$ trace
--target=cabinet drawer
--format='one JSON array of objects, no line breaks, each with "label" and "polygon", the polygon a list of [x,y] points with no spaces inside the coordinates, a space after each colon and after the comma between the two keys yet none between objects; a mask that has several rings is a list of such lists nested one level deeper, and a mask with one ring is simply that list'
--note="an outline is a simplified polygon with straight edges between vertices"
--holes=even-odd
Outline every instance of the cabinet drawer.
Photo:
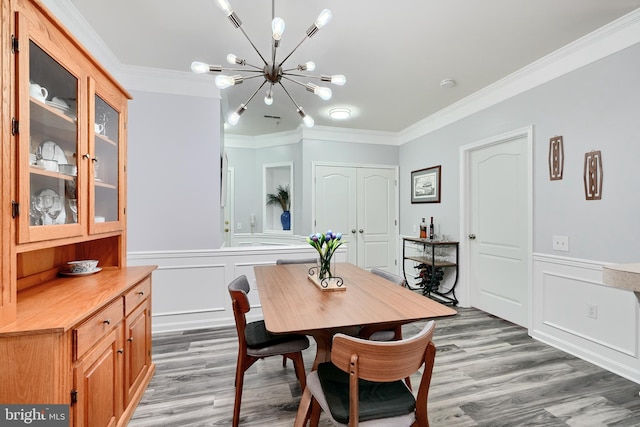
[{"label": "cabinet drawer", "polygon": [[138,305],[144,301],[150,296],[151,292],[151,280],[149,276],[125,294],[125,305],[126,315],[129,315]]},{"label": "cabinet drawer", "polygon": [[75,359],[80,359],[85,353],[88,350],[103,337],[118,325],[122,321],[124,312],[123,299],[119,298],[102,309],[74,330],[75,352]]}]

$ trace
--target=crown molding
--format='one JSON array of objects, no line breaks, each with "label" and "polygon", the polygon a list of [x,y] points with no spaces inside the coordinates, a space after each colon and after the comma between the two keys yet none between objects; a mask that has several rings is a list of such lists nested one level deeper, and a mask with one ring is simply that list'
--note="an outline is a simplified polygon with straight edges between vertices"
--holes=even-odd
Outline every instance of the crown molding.
[{"label": "crown molding", "polygon": [[209,98],[220,99],[221,95],[220,90],[214,85],[212,76],[195,74],[191,72],[171,70],[137,66],[121,65],[120,82],[129,90],[133,90],[178,95],[197,96]]},{"label": "crown molding", "polygon": [[120,61],[93,28],[70,0],[41,0],[41,2],[73,35],[101,64],[105,68],[117,79],[121,79],[120,73],[122,66]]},{"label": "crown molding", "polygon": [[409,142],[524,92],[634,45],[640,42],[640,8],[602,27],[526,66],[500,80],[400,131],[398,136],[401,144]]}]

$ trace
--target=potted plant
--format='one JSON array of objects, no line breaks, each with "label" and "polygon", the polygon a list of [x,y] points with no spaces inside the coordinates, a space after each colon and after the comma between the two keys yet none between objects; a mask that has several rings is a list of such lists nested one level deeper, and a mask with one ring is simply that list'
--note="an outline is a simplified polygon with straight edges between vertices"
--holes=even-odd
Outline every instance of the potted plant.
[{"label": "potted plant", "polygon": [[283,230],[290,230],[290,202],[289,185],[284,186],[280,185],[276,187],[276,193],[267,194],[267,200],[266,202],[267,206],[272,205],[279,205],[283,211],[281,215],[281,221]]}]

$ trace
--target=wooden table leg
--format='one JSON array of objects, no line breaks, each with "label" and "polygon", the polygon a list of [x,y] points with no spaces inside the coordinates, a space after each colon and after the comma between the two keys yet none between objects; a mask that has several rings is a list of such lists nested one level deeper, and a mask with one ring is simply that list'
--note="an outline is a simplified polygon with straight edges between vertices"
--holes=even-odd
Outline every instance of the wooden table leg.
[{"label": "wooden table leg", "polygon": [[331,360],[331,347],[333,335],[333,332],[329,330],[317,330],[319,331],[314,331],[312,335],[316,342],[317,346],[316,355],[312,369],[313,370],[317,370],[319,364],[326,362]]}]

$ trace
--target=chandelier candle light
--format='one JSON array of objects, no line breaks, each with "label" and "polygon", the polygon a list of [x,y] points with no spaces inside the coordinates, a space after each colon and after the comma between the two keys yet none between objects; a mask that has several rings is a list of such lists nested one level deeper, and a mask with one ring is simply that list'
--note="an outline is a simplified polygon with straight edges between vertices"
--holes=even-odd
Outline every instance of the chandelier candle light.
[{"label": "chandelier candle light", "polygon": [[201,62],[193,62],[191,66],[192,71],[196,73],[219,73],[223,71],[234,71],[251,73],[255,74],[248,77],[240,75],[217,75],[214,82],[218,88],[223,89],[242,83],[246,80],[262,76],[264,80],[254,93],[231,114],[227,120],[230,125],[236,125],[250,102],[263,87],[268,84],[268,88],[264,99],[265,105],[273,104],[274,85],[279,85],[295,106],[298,113],[307,127],[311,127],[315,124],[313,118],[307,115],[302,108],[293,98],[283,84],[284,80],[303,86],[306,90],[315,94],[324,100],[329,100],[332,95],[331,89],[311,83],[303,83],[291,77],[302,77],[318,79],[323,82],[328,82],[341,86],[346,83],[345,75],[316,75],[300,74],[300,72],[315,70],[315,62],[307,62],[290,69],[283,69],[284,64],[289,58],[307,38],[310,38],[331,20],[332,15],[330,10],[326,9],[322,10],[315,22],[307,29],[305,36],[287,56],[278,63],[276,59],[276,53],[285,28],[285,23],[283,19],[275,16],[275,0],[272,0],[272,48],[270,62],[263,57],[242,27],[242,22],[231,8],[228,0],[216,0],[217,4],[224,12],[229,20],[235,27],[240,29],[263,62],[263,66],[252,65],[232,54],[227,55],[227,60],[230,64],[250,67],[250,69],[242,68],[226,68],[219,65],[211,65]]},{"label": "chandelier candle light", "polygon": [[342,290],[346,289],[343,285],[343,279],[339,277],[335,276],[335,272],[332,268],[332,257],[335,252],[343,243],[341,233],[334,233],[329,229],[326,234],[316,233],[311,235],[307,238],[307,242],[316,249],[319,255],[319,260],[318,265],[309,269],[309,279],[317,285],[323,290]]}]

